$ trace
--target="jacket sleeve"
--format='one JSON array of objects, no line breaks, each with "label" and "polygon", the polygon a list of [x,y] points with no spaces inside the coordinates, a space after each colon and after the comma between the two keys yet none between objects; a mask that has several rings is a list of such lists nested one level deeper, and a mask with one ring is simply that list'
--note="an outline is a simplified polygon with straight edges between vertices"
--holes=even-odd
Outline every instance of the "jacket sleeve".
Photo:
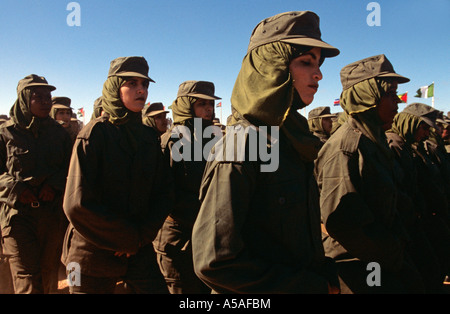
[{"label": "jacket sleeve", "polygon": [[8,153],[6,144],[7,140],[3,134],[4,130],[1,128],[0,135],[0,203],[5,203],[9,207],[15,207],[16,203],[18,199],[21,194],[27,187],[26,183],[20,181],[10,174],[7,168],[7,163]]},{"label": "jacket sleeve", "polygon": [[360,176],[361,167],[364,161],[358,150],[352,154],[341,150],[336,152],[320,166],[321,170],[320,180],[321,190],[320,203],[322,215],[327,232],[343,246],[351,255],[364,261],[375,261],[392,270],[399,270],[403,262],[403,249],[401,243],[390,230],[375,218],[364,198],[361,194],[361,187],[363,183]]},{"label": "jacket sleeve", "polygon": [[219,163],[211,169],[206,168],[200,195],[202,202],[201,208],[194,226],[192,238],[194,267],[196,273],[206,284],[219,293],[327,293],[328,286],[325,278],[312,271],[306,269],[290,267],[286,265],[266,261],[253,254],[246,245],[242,235],[244,226],[250,207],[251,196],[254,192],[257,181],[256,169],[250,163]]},{"label": "jacket sleeve", "polygon": [[99,169],[101,169],[103,154],[103,142],[102,133],[100,129],[94,127],[90,134],[89,138],[78,137],[73,150],[70,164],[63,205],[64,211],[69,221],[82,236],[102,249],[133,254],[137,252],[140,241],[138,229],[136,225],[114,213],[108,210],[105,205],[101,203],[96,195],[96,191],[99,191],[98,185],[103,184]]}]

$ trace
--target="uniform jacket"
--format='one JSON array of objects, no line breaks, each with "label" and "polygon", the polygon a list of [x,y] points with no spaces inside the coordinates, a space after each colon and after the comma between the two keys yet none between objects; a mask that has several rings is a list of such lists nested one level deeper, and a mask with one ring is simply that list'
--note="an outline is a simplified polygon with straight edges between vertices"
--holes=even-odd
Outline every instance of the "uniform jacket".
[{"label": "uniform jacket", "polygon": [[[9,225],[10,219],[15,215],[27,215],[31,210],[52,211],[61,210],[62,200],[70,157],[71,147],[70,139],[66,131],[52,119],[48,118],[42,121],[37,138],[30,130],[13,123],[11,119],[0,126],[0,200],[1,204],[0,215],[0,223],[2,228]],[[17,199],[26,188],[32,189],[37,197],[43,184],[48,184],[55,190],[56,196],[52,202],[40,202],[39,208],[31,208],[31,206],[20,203]]]},{"label": "uniform jacket", "polygon": [[[336,274],[332,270],[333,265],[325,258],[321,241],[320,220],[317,190],[312,174],[312,163],[304,163],[299,160],[295,151],[283,135],[280,140],[279,167],[275,172],[260,172],[260,161],[251,161],[247,158],[243,161],[212,161],[207,164],[200,191],[201,208],[193,229],[193,254],[195,271],[202,280],[218,293],[328,293],[327,283]],[[215,147],[221,143],[225,145],[227,134]],[[247,151],[246,141],[242,141]]]},{"label": "uniform jacket", "polygon": [[344,123],[322,147],[315,165],[315,173],[320,192],[320,203],[322,216],[326,230],[331,237],[324,243],[326,254],[337,260],[348,260],[357,259],[368,262],[378,262],[384,268],[394,271],[401,269],[403,261],[404,244],[398,215],[396,210],[397,194],[394,176],[392,170],[386,167],[386,158],[377,146],[358,130],[355,120],[350,118],[348,122]]},{"label": "uniform jacket", "polygon": [[66,235],[63,257],[63,263],[76,262],[80,264],[82,273],[94,276],[121,276],[127,271],[128,258],[114,256],[115,252],[137,253],[140,247],[150,244],[167,215],[167,209],[170,208],[171,196],[170,177],[164,164],[156,133],[153,129],[142,125],[142,135],[139,139],[137,152],[133,154],[124,131],[118,126],[112,124],[103,116],[90,122],[78,135],[72,155],[64,201],[64,210],[70,222],[70,226]]}]

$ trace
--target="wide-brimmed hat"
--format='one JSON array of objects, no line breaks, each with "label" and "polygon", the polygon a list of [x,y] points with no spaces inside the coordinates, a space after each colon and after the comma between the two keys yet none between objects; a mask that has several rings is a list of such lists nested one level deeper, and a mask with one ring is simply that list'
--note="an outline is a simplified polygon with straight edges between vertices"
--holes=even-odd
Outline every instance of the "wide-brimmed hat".
[{"label": "wide-brimmed hat", "polygon": [[194,97],[211,100],[217,100],[222,99],[214,95],[215,91],[215,87],[212,82],[204,81],[196,81],[190,80],[192,81],[186,81],[180,84],[177,95],[177,97],[189,96]]},{"label": "wide-brimmed hat", "polygon": [[436,130],[436,119],[437,119],[439,115],[439,111],[434,109],[432,107],[422,103],[412,103],[405,107],[403,111],[402,112],[408,113],[412,115],[416,116],[420,118],[431,127],[435,128]]},{"label": "wide-brimmed hat", "polygon": [[376,77],[387,78],[393,78],[399,83],[405,83],[410,81],[410,79],[400,75],[396,73],[391,63],[384,54],[382,54],[360,60],[352,63],[342,68],[340,74],[341,81],[343,90],[347,89],[356,84],[365,80]]},{"label": "wide-brimmed hat", "polygon": [[108,77],[114,76],[129,77],[138,77],[142,78],[147,79],[152,82],[156,82],[148,76],[149,68],[148,64],[145,58],[136,56],[132,56],[130,57],[120,57],[115,59],[111,61],[109,70]]},{"label": "wide-brimmed hat", "polygon": [[332,118],[336,116],[335,114],[331,114],[330,109],[330,107],[326,106],[321,106],[323,107],[318,107],[311,110],[308,114],[308,119],[323,118],[328,118],[326,117]]},{"label": "wide-brimmed hat", "polygon": [[56,89],[56,87],[49,85],[45,77],[36,75],[37,74],[32,74],[27,76],[18,82],[17,90],[17,94],[18,94],[25,88],[40,86],[46,87],[50,89],[52,91]]},{"label": "wide-brimmed hat", "polygon": [[72,110],[74,109],[70,107],[71,103],[71,99],[67,97],[61,96],[54,96],[56,97],[52,97],[52,106],[53,108],[64,109],[68,109]]},{"label": "wide-brimmed hat", "polygon": [[280,41],[292,44],[299,45],[322,48],[322,56],[327,57],[335,57],[341,52],[336,48],[321,40],[321,33],[319,25],[320,21],[319,17],[313,12],[309,11],[293,11],[278,14],[263,20],[253,29],[248,48],[248,52],[257,47],[272,42]]},{"label": "wide-brimmed hat", "polygon": [[153,116],[157,115],[161,113],[167,113],[170,111],[166,111],[164,107],[163,103],[159,102],[154,102],[156,103],[148,104],[144,107],[142,112],[143,114],[143,116]]}]

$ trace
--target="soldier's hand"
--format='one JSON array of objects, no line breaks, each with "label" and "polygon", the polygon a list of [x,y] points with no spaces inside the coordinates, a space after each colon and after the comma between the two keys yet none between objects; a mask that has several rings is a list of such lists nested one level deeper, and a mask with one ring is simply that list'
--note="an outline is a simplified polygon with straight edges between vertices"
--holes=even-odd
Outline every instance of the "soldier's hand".
[{"label": "soldier's hand", "polygon": [[115,251],[114,256],[116,256],[120,257],[125,255],[127,258],[131,257],[132,254],[124,252],[116,252]]},{"label": "soldier's hand", "polygon": [[38,200],[39,199],[35,196],[31,190],[27,188],[27,189],[24,190],[19,197],[19,202],[23,203],[21,204],[26,204],[28,205],[34,202],[37,202]]},{"label": "soldier's hand", "polygon": [[55,192],[53,188],[47,184],[44,184],[40,191],[39,195],[39,199],[46,202],[51,201],[53,200],[55,196]]},{"label": "soldier's hand", "polygon": [[333,286],[328,283],[328,294],[340,294],[340,289],[337,287]]}]

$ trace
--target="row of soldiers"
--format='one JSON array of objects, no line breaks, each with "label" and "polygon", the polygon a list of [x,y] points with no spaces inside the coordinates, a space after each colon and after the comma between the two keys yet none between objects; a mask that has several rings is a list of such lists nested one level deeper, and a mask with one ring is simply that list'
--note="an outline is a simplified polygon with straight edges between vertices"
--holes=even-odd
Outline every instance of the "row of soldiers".
[{"label": "row of soldiers", "polygon": [[[120,279],[130,293],[430,293],[442,291],[442,283],[449,270],[449,197],[446,156],[432,155],[430,149],[443,146],[424,145],[431,128],[436,129],[437,111],[423,104],[412,104],[398,114],[397,86],[410,80],[396,73],[384,54],[353,62],[341,69],[341,106],[345,110],[325,144],[309,130],[308,122],[298,111],[312,103],[322,76],[321,63],[340,54],[338,49],[321,40],[318,15],[309,11],[282,13],[261,21],[254,30],[232,93],[232,116],[226,124],[237,129],[255,130],[264,145],[257,147],[277,151],[278,169],[263,171],[268,161],[259,156],[242,160],[194,158],[198,143],[203,150],[209,143],[201,138],[214,122],[215,85],[208,81],[186,81],[180,84],[172,109],[174,126],[162,133],[154,116],[153,127],[146,125],[145,103],[151,78],[147,61],[142,57],[121,57],[113,60],[99,100],[100,114],[79,131],[74,144],[67,132],[50,116],[52,86],[43,77],[31,75],[18,82],[18,97],[10,112],[11,120],[0,126],[1,201],[0,220],[3,250],[10,266],[15,293],[45,293],[54,291],[56,272],[60,261],[67,267],[71,293],[113,293]],[[225,132],[210,152],[237,147],[249,157],[253,148],[248,133]],[[367,267],[374,262],[381,267],[381,281],[371,286],[367,280]],[[173,158],[181,142],[185,159]],[[166,111],[159,106],[162,126]],[[179,126],[191,131],[186,133],[177,132]],[[266,126],[279,126],[277,131]]]}]

